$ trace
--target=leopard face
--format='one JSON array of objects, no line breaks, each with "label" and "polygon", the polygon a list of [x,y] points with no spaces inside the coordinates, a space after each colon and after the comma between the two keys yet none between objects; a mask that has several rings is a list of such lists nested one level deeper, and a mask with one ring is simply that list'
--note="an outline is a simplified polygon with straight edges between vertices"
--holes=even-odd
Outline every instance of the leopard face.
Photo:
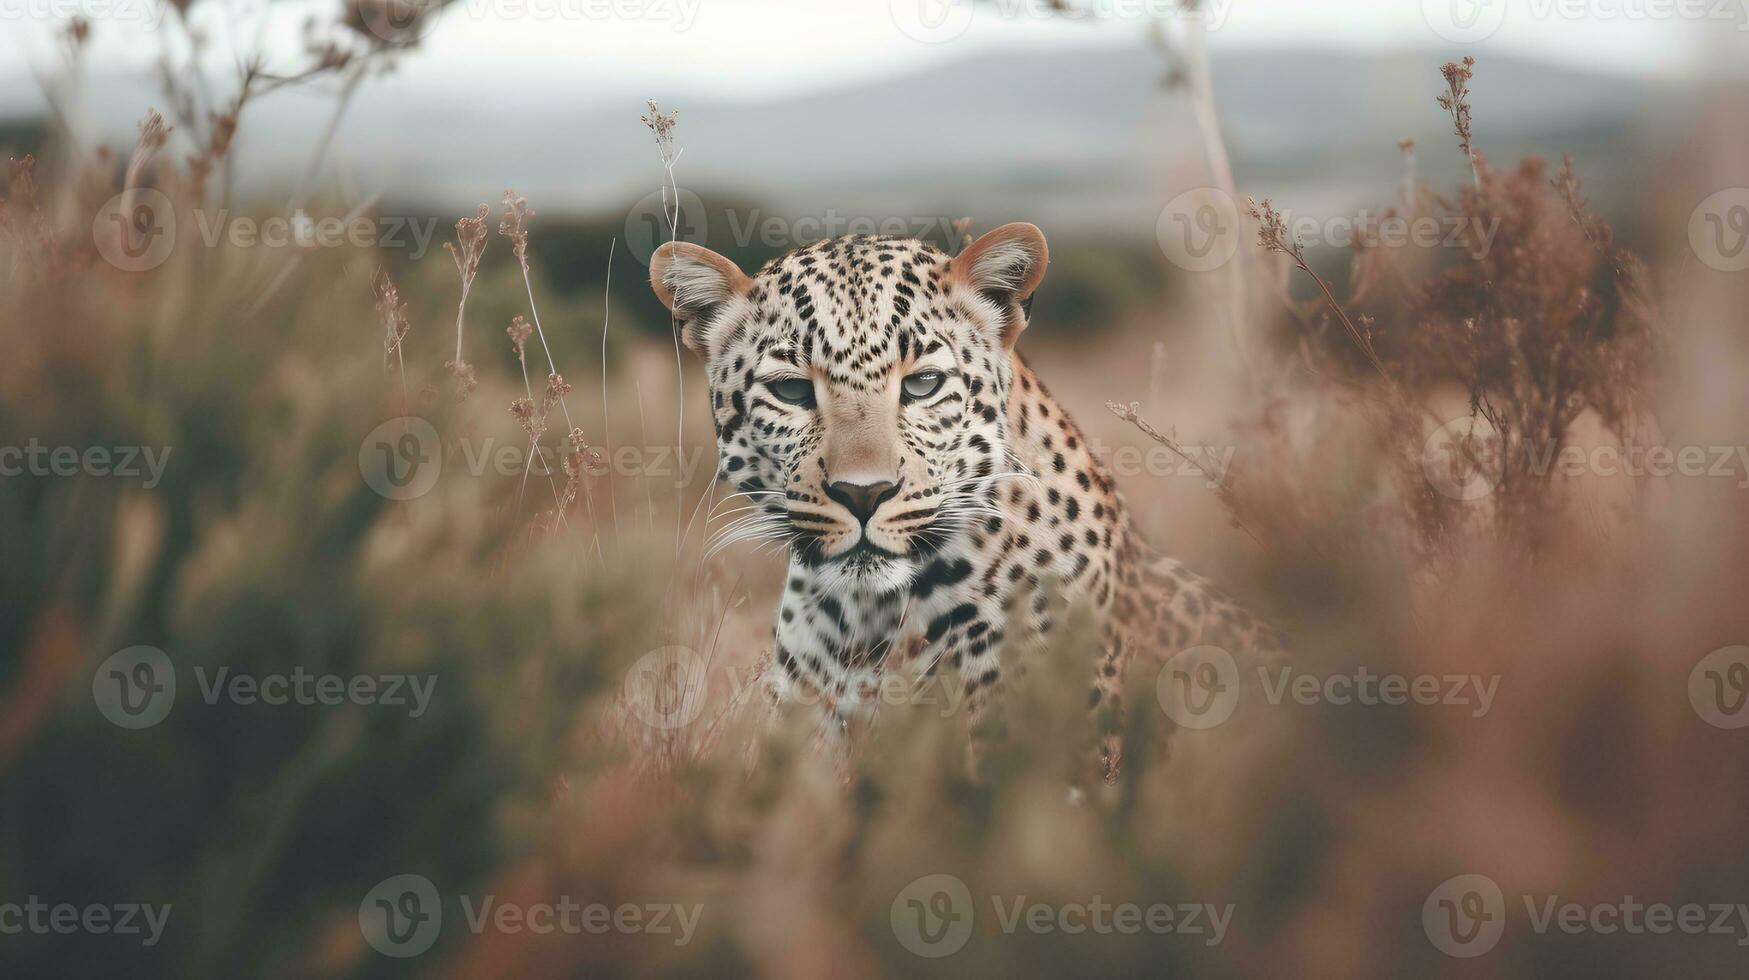
[{"label": "leopard face", "polygon": [[889,593],[906,589],[930,560],[971,528],[996,518],[991,477],[1014,469],[1005,410],[1013,380],[1012,344],[1025,325],[1028,301],[1048,261],[1043,238],[1032,225],[1011,225],[990,233],[955,257],[920,241],[863,236],[822,241],[777,258],[750,277],[721,256],[686,242],[664,246],[652,260],[652,284],[683,326],[682,338],[705,362],[719,451],[718,475],[733,486],[745,508],[724,536],[785,542],[793,560],[847,591]]}]

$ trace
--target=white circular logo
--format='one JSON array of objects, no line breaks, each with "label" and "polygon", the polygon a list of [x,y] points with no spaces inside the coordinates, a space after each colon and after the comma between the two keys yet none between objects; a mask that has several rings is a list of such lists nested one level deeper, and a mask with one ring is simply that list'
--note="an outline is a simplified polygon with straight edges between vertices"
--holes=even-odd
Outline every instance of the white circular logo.
[{"label": "white circular logo", "polygon": [[176,697],[176,672],[167,654],[158,648],[141,645],[127,648],[113,654],[100,664],[92,678],[93,698],[100,712],[113,723],[126,729],[142,729],[156,725],[169,714]]},{"label": "white circular logo", "polygon": [[1692,707],[1703,720],[1715,727],[1728,730],[1749,727],[1749,646],[1734,645],[1720,648],[1703,658],[1692,670],[1688,680],[1688,694]]},{"label": "white circular logo", "polygon": [[1710,268],[1723,272],[1737,272],[1749,269],[1749,188],[1736,187],[1720,191],[1707,198],[1692,212],[1688,227],[1690,245],[1699,259]]},{"label": "white circular logo", "polygon": [[361,443],[358,454],[360,472],[368,486],[382,496],[394,500],[408,500],[418,498],[431,490],[438,480],[442,466],[441,442],[434,426],[418,416],[405,416],[386,421],[371,431]]},{"label": "white circular logo", "polygon": [[704,203],[696,193],[684,188],[653,192],[640,200],[628,214],[625,225],[625,240],[631,254],[641,263],[647,267],[655,250],[668,241],[684,241],[702,245],[707,241],[708,221]]},{"label": "white circular logo", "polygon": [[401,874],[386,879],[371,889],[360,903],[358,917],[361,930],[368,944],[380,953],[397,959],[416,956],[433,947],[441,932],[442,924],[441,900],[435,885],[430,879],[418,874]]},{"label": "white circular logo", "polygon": [[625,700],[633,714],[650,727],[663,730],[681,729],[695,721],[703,710],[709,685],[708,668],[705,659],[686,646],[669,646],[653,650],[640,657],[627,672],[623,687]]},{"label": "white circular logo", "polygon": [[1166,257],[1175,265],[1193,272],[1207,272],[1220,268],[1233,258],[1239,248],[1243,227],[1236,204],[1231,196],[1218,188],[1203,186],[1178,195],[1163,208],[1156,222],[1157,240]]},{"label": "white circular logo", "polygon": [[1211,645],[1201,645],[1185,649],[1167,660],[1156,681],[1156,694],[1160,705],[1173,722],[1182,727],[1197,730],[1214,728],[1229,719],[1236,709],[1240,699],[1240,679],[1236,661],[1225,649]]},{"label": "white circular logo", "polygon": [[973,0],[889,0],[890,12],[895,24],[903,34],[916,41],[933,44],[951,41],[964,34],[970,27],[974,18]]},{"label": "white circular logo", "polygon": [[1456,958],[1469,958],[1486,954],[1498,944],[1505,927],[1505,901],[1499,885],[1485,875],[1467,874],[1448,879],[1432,891],[1424,903],[1422,914],[1424,930],[1432,944],[1443,953]]},{"label": "white circular logo", "polygon": [[1505,465],[1503,442],[1494,426],[1485,417],[1473,415],[1457,418],[1434,429],[1423,443],[1421,462],[1424,474],[1432,487],[1448,498],[1466,502],[1480,499],[1493,493],[1503,480]]},{"label": "white circular logo", "polygon": [[952,955],[964,947],[970,937],[974,921],[974,909],[969,889],[962,880],[950,874],[932,874],[915,879],[898,893],[890,907],[890,923],[895,936],[904,947],[916,955],[927,958],[940,958]]},{"label": "white circular logo", "polygon": [[1487,39],[1503,26],[1507,16],[1507,0],[1422,0],[1423,16],[1429,26],[1442,39],[1454,44],[1471,44]]},{"label": "white circular logo", "polygon": [[176,242],[177,218],[173,204],[167,196],[158,190],[147,188],[127,191],[114,195],[99,210],[92,224],[93,239],[100,255],[117,269],[128,272],[145,272],[162,265],[172,255]]},{"label": "white circular logo", "polygon": [[389,47],[411,47],[417,45],[432,31],[442,12],[443,0],[366,0],[348,6],[358,24]]}]

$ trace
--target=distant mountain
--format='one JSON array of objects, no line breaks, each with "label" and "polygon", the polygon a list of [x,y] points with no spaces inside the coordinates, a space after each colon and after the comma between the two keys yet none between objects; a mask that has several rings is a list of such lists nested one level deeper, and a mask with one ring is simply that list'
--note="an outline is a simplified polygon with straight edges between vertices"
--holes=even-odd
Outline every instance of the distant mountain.
[{"label": "distant mountain", "polygon": [[[680,182],[703,193],[767,203],[774,213],[893,215],[975,214],[984,224],[1024,213],[1053,223],[1146,235],[1164,199],[1203,182],[1200,144],[1180,94],[1164,89],[1165,64],[1142,47],[989,53],[868,83],[754,103],[706,97],[682,101]],[[430,80],[392,76],[366,87],[341,130],[335,178],[356,197],[378,191],[403,204],[461,209],[515,186],[546,210],[619,211],[658,186],[661,175],[649,134],[637,121],[642,100],[608,85],[577,88],[515,77]],[[1243,190],[1300,194],[1304,204],[1389,189],[1401,171],[1396,140],[1417,138],[1424,178],[1455,181],[1462,169],[1448,119],[1434,101],[1442,87],[1437,68],[1451,53],[1430,51],[1379,56],[1343,51],[1296,50],[1215,54],[1214,73],[1219,109]],[[1643,130],[1669,124],[1678,101],[1655,83],[1504,57],[1487,57],[1472,87],[1479,147],[1496,159],[1574,151],[1592,176],[1634,180],[1645,171]],[[257,104],[243,130],[241,171],[258,189],[295,180],[331,106],[313,93],[295,91]],[[91,119],[99,131],[124,144],[154,91],[149,80],[113,77],[89,80]],[[0,115],[26,112],[34,100],[0,83]]]}]

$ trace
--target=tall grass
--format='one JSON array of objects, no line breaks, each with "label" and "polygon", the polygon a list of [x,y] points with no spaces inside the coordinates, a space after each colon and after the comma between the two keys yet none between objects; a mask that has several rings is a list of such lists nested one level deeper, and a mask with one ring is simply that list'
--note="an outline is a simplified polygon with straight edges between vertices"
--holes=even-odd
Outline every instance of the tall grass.
[{"label": "tall grass", "polygon": [[[162,266],[129,273],[104,260],[91,225],[112,193],[154,189],[191,211],[226,155],[178,164],[150,123],[130,165],[67,149],[55,173],[15,160],[0,227],[0,445],[172,447],[162,484],[150,489],[115,478],[23,476],[0,479],[4,660],[0,665],[0,892],[78,902],[165,901],[175,908],[164,943],[146,950],[111,937],[4,936],[5,972],[200,976],[955,975],[1639,975],[1677,962],[1688,976],[1734,975],[1742,960],[1732,937],[1534,933],[1515,897],[1555,894],[1572,901],[1738,902],[1748,881],[1743,740],[1698,718],[1685,692],[1698,659],[1749,634],[1739,583],[1749,577],[1749,516],[1734,482],[1699,479],[1627,487],[1535,471],[1525,453],[1661,430],[1749,445],[1733,401],[1749,359],[1707,324],[1738,324],[1742,284],[1625,256],[1587,207],[1572,167],[1494,169],[1475,154],[1474,183],[1448,195],[1416,186],[1404,208],[1501,224],[1492,250],[1360,250],[1344,288],[1317,276],[1263,204],[1240,311],[1255,385],[1235,381],[1230,404],[1244,452],[1219,495],[1250,534],[1223,561],[1231,585],[1290,631],[1296,674],[1474,675],[1499,679],[1494,707],[1269,704],[1249,680],[1236,716],[1212,730],[1172,730],[1164,711],[1135,710],[1121,782],[1076,796],[1067,776],[1093,747],[1082,699],[1095,629],[1069,625],[1004,697],[1007,738],[987,780],[966,778],[963,726],[942,694],[900,697],[842,758],[816,749],[818,717],[806,706],[771,710],[758,682],[779,569],[739,554],[707,560],[691,515],[716,513],[709,492],[598,471],[599,457],[701,409],[662,349],[609,354],[566,348],[528,256],[542,232],[526,201],[508,194],[500,228],[511,254],[486,246],[485,212],[457,224],[455,271],[395,268],[370,248],[280,254],[198,242],[187,222]],[[419,672],[438,684],[430,713],[202,704],[189,673],[169,719],[143,732],[116,728],[92,706],[92,673],[118,648],[162,647],[181,670]],[[703,903],[698,935],[683,947],[653,936],[469,932],[454,907],[437,948],[404,962],[374,953],[358,928],[358,903],[379,880],[423,873],[446,893],[540,901]],[[1004,931],[993,903],[1231,905],[1223,936]],[[1447,958],[1423,934],[1422,907],[1435,885],[1461,872],[1490,875],[1513,900],[1505,940],[1483,960]],[[426,496],[393,502],[361,480],[359,446],[375,426],[406,415],[433,422],[446,472]],[[971,940],[946,959],[921,959],[901,942],[894,907],[912,881],[944,873],[962,880],[976,907]],[[1461,477],[1487,452],[1505,461],[1496,491],[1477,503],[1441,495],[1422,464],[1435,422],[1476,414],[1496,444],[1459,446]],[[692,671],[695,720],[650,726],[639,677],[655,654]],[[519,473],[470,475],[465,460],[488,437],[517,448]],[[598,426],[565,401],[593,366],[602,377]],[[1272,306],[1280,262],[1296,268],[1311,298]],[[1083,418],[1121,391],[1057,389]],[[1128,704],[1156,705],[1157,666],[1136,676]],[[643,389],[677,412],[645,427]],[[556,456],[540,452],[550,416],[567,430]]]}]

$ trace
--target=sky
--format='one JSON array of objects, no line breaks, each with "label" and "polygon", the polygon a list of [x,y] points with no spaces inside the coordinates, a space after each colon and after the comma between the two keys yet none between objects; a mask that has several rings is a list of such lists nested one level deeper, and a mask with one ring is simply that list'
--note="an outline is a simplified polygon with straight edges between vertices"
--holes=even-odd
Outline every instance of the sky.
[{"label": "sky", "polygon": [[[1044,0],[457,0],[425,38],[425,55],[407,60],[401,70],[411,83],[479,77],[568,80],[581,84],[753,100],[803,88],[823,88],[985,50],[1087,44],[1137,44],[1151,15],[1177,10],[1176,0],[1075,0],[1102,15],[1079,23],[1046,13]],[[1364,50],[1461,46],[1481,57],[1494,52],[1541,58],[1599,71],[1679,76],[1716,64],[1722,52],[1742,53],[1749,25],[1749,0],[1204,0],[1202,16],[1212,51],[1283,46],[1322,46]],[[160,0],[0,0],[0,71],[0,80],[54,63],[54,30],[73,13],[86,13],[99,25],[90,63],[96,68],[124,70],[148,65],[160,37],[179,38],[162,20]],[[196,2],[195,23],[213,39],[215,60],[259,42],[293,62],[298,47],[299,25],[309,12],[333,10],[333,3]]]}]

